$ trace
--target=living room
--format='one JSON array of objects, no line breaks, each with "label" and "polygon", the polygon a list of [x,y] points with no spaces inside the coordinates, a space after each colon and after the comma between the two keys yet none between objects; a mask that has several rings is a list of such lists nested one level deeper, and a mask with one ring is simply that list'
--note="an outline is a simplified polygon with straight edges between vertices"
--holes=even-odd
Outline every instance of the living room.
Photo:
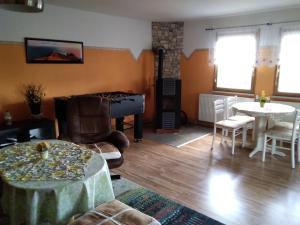
[{"label": "living room", "polygon": [[[283,2],[278,0],[261,2],[245,1],[236,2],[202,1],[105,1],[72,1],[44,0],[42,12],[19,12],[0,6],[0,114],[1,134],[8,129],[14,133],[15,126],[27,126],[33,115],[23,91],[26,86],[41,87],[41,116],[47,119],[46,129],[51,130],[50,139],[63,137],[63,120],[59,121],[57,114],[63,112],[56,104],[56,98],[110,92],[122,92],[131,96],[124,102],[131,103],[136,93],[144,100],[142,111],[113,117],[112,127],[124,131],[131,144],[122,152],[123,164],[109,170],[112,175],[121,175],[121,179],[113,180],[114,197],[152,217],[162,224],[299,224],[300,197],[299,148],[299,129],[295,125],[293,140],[288,142],[277,140],[274,144],[291,149],[295,143],[294,152],[274,150],[270,140],[264,152],[264,136],[274,140],[273,133],[267,136],[266,127],[276,122],[275,113],[284,122],[292,122],[300,105],[297,72],[297,51],[300,38],[300,0],[291,0]],[[158,118],[163,118],[158,107],[159,79],[179,80],[181,84],[179,98],[180,106],[176,108],[177,122],[184,116],[193,130],[200,130],[203,134],[183,141],[176,146],[166,144],[163,139],[180,139],[178,135],[185,132],[185,126],[163,127],[163,122],[157,125]],[[59,62],[41,58],[32,60],[30,45],[36,41],[76,45],[80,52],[80,62]],[[229,130],[215,121],[215,100],[222,100],[225,106],[229,104],[227,98],[235,96],[234,110],[256,119],[245,126],[240,125],[227,135]],[[119,198],[115,189],[126,186],[135,189],[137,185],[142,187],[136,195],[142,195],[141,199],[152,196],[152,202],[130,205],[125,197]],[[7,215],[11,224],[42,224],[44,218],[28,219],[40,212],[35,210],[17,215]],[[259,105],[255,100],[267,104],[258,112],[248,107],[250,102]],[[237,128],[250,131],[234,143]],[[149,204],[160,205],[159,213],[150,210]],[[276,104],[281,105],[271,112],[267,105]],[[238,39],[225,39],[234,36],[245,38],[240,44]],[[112,108],[110,113],[117,114],[122,109]],[[158,142],[146,138],[156,135]],[[163,201],[170,201],[168,206],[161,207]],[[292,52],[284,56],[282,48]],[[166,212],[174,212],[178,209],[177,217]],[[167,109],[171,100],[166,97]],[[48,144],[44,143],[39,148],[47,148]],[[9,208],[6,215],[16,210]],[[243,102],[248,102],[248,106],[243,108]],[[294,35],[295,39],[283,40]],[[284,70],[286,64],[292,69]],[[215,135],[212,128],[215,124],[216,130]],[[240,147],[245,138],[246,144]],[[8,4],[3,0],[0,5]],[[245,76],[239,76],[241,70]],[[120,100],[114,100],[118,106]],[[11,191],[7,196],[13,196]]]}]

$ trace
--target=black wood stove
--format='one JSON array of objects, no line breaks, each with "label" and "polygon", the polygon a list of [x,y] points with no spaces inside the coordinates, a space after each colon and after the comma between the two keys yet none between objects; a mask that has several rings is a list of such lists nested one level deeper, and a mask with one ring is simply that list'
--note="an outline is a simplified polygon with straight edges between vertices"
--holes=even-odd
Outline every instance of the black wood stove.
[{"label": "black wood stove", "polygon": [[158,70],[156,82],[156,130],[164,132],[165,131],[177,131],[180,127],[180,123],[181,101],[181,80],[173,78],[163,78],[163,67],[164,55],[167,51],[163,48],[159,48],[154,50],[158,57]]},{"label": "black wood stove", "polygon": [[[141,94],[122,92],[105,92],[101,93],[94,93],[88,95],[99,96],[100,98],[104,98],[110,101],[111,105],[111,116],[116,119],[116,129],[124,132],[124,117],[130,115],[134,115],[134,137],[135,141],[141,141],[143,136],[142,127],[142,115],[145,110],[145,95]],[[55,115],[58,121],[58,125],[60,137],[66,136],[67,132],[67,117],[66,110],[68,97],[69,98],[73,96],[66,96],[54,98],[55,104]]]}]

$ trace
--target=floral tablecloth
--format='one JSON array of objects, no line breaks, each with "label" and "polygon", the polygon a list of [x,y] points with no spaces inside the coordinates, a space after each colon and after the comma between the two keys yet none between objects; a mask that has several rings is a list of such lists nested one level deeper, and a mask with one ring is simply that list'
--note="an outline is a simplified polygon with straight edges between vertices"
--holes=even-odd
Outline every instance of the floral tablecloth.
[{"label": "floral tablecloth", "polygon": [[43,142],[34,142],[20,143],[10,147],[6,148],[0,151],[0,174],[3,180],[17,181],[48,180],[79,180],[83,178],[89,161],[91,159],[93,152],[89,150],[70,142],[58,141],[46,142],[48,146],[46,150],[48,153],[48,159],[42,159],[42,152],[37,151],[37,147]]},{"label": "floral tablecloth", "polygon": [[104,202],[110,201],[114,199],[114,195],[107,163],[100,154],[90,152],[75,144],[68,142],[56,140],[49,140],[49,156],[47,160],[42,160],[39,153],[35,154],[33,146],[37,144],[36,142],[28,142],[4,148],[0,150],[0,167],[3,178],[3,186],[2,207],[4,212],[10,216],[10,225],[18,225],[24,223],[27,225],[41,225],[45,224],[58,225],[66,224],[71,216],[75,214],[84,212],[91,209]]}]

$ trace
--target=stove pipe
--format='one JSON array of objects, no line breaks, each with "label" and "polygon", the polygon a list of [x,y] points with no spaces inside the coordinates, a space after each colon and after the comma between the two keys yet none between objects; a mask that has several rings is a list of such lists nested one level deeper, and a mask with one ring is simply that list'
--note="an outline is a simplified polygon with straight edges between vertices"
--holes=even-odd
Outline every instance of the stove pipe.
[{"label": "stove pipe", "polygon": [[159,48],[154,49],[155,54],[159,55],[158,56],[158,70],[157,79],[161,80],[163,76],[163,64],[164,56],[166,52],[166,49],[162,47],[157,47]]}]

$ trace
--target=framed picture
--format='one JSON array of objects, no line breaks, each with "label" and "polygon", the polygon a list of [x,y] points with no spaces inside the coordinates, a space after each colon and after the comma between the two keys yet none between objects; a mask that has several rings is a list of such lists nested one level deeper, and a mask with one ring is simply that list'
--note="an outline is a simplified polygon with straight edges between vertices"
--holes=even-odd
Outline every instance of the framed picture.
[{"label": "framed picture", "polygon": [[27,63],[58,63],[65,64],[63,63],[83,64],[83,42],[68,41],[62,40],[41,39],[37,38],[25,38],[26,60]]}]

